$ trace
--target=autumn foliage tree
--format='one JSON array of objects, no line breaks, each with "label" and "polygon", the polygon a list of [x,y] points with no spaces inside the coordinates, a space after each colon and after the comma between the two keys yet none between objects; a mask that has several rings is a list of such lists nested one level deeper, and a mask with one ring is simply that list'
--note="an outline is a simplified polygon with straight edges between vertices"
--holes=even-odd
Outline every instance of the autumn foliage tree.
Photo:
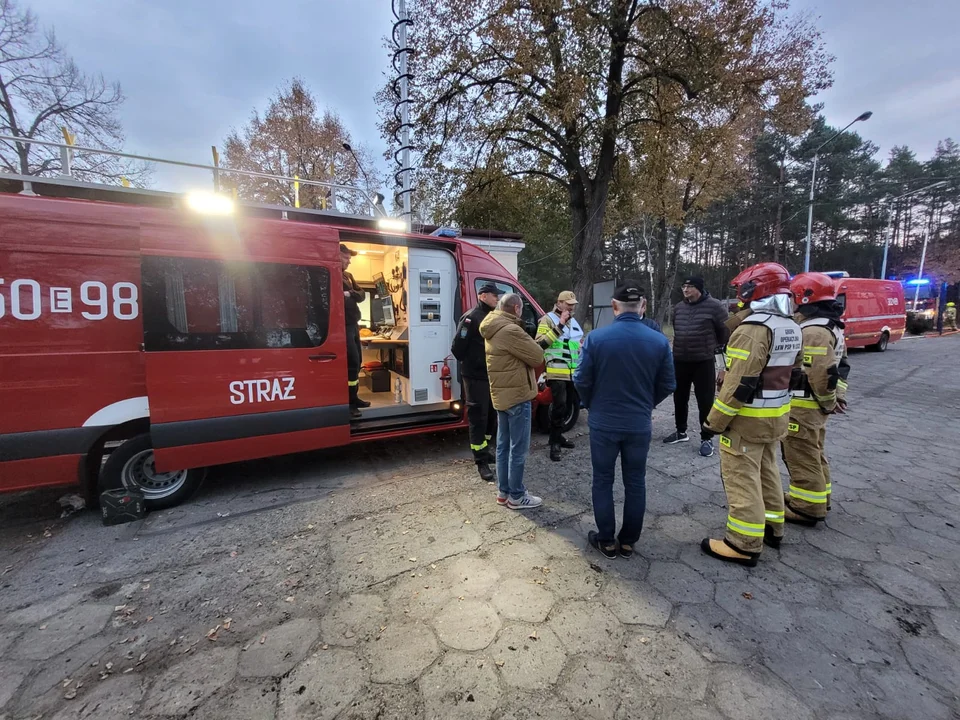
[{"label": "autumn foliage tree", "polygon": [[[58,175],[63,172],[60,151],[28,142],[32,140],[63,142],[62,128],[68,129],[77,139],[78,144],[111,150],[121,150],[124,138],[117,112],[124,99],[119,83],[109,83],[100,75],[88,75],[80,70],[59,43],[53,31],[41,32],[35,14],[19,8],[13,0],[0,0],[0,134],[17,137],[23,140],[0,142],[0,167],[9,173],[35,176]],[[122,177],[140,185],[147,180],[148,171],[145,165],[102,154],[74,153],[71,175],[80,180],[119,183]]]},{"label": "autumn foliage tree", "polygon": [[[301,184],[299,191],[300,207],[315,209],[333,208],[366,214],[371,210],[367,199],[376,189],[377,178],[367,152],[362,148],[353,148],[360,164],[343,144],[350,144],[350,134],[337,114],[329,110],[320,113],[314,97],[299,78],[294,78],[278,90],[263,115],[255,110],[245,128],[232,131],[225,140],[222,166],[226,169],[222,176],[225,187],[235,188],[240,198],[268,204],[293,206],[295,202],[293,183],[229,173],[228,169],[233,169],[363,188],[367,196],[346,190],[331,190],[324,186]],[[367,177],[373,186],[367,187]]]},{"label": "autumn foliage tree", "polygon": [[618,165],[628,162],[644,207],[656,207],[664,227],[681,222],[686,213],[722,191],[718,178],[729,179],[739,143],[726,137],[758,125],[762,119],[792,127],[809,120],[806,98],[829,85],[828,61],[818,33],[807,18],[788,15],[787,0],[452,0],[416,0],[412,3],[415,130],[424,169],[447,173],[501,165],[505,176],[536,175],[561,187],[569,205],[572,277],[577,296],[589,297],[601,266],[605,213]]}]

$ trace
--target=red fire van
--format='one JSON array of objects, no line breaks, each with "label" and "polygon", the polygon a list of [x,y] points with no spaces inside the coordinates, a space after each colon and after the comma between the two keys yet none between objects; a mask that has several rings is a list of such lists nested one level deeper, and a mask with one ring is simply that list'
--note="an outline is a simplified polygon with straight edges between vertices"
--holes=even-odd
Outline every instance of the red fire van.
[{"label": "red fire van", "polygon": [[906,325],[906,314],[903,287],[899,282],[893,281],[844,277],[836,280],[838,299],[844,306],[843,320],[846,325],[845,332],[847,347],[866,347],[879,352],[885,351],[889,343],[896,342],[902,338]]},{"label": "red fire van", "polygon": [[[116,193],[108,201],[0,193],[0,491],[80,483],[90,499],[103,490],[123,486],[144,491],[150,509],[176,505],[196,490],[206,466],[466,426],[454,362],[452,392],[445,400],[441,378],[458,318],[476,302],[476,288],[490,281],[524,296],[524,321],[532,333],[541,310],[506,269],[484,251],[460,239],[379,231],[373,219],[288,208],[237,206],[231,214],[209,215],[191,208],[182,195]],[[350,270],[368,295],[362,304],[365,366],[372,368],[361,377],[361,396],[372,404],[352,422],[348,405],[344,312],[339,243],[358,251]]]}]

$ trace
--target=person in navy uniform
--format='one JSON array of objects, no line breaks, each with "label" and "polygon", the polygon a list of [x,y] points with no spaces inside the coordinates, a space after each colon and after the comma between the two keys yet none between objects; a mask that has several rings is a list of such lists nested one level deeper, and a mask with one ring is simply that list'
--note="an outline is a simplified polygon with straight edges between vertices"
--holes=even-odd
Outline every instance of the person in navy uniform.
[{"label": "person in navy uniform", "polygon": [[495,308],[502,292],[492,283],[486,283],[478,289],[478,304],[460,318],[451,348],[452,355],[459,361],[459,375],[463,379],[466,400],[470,447],[481,478],[488,483],[495,478],[490,464],[495,464],[491,444],[497,432],[497,414],[492,405],[486,362],[484,339],[479,333],[480,322]]},{"label": "person in navy uniform", "polygon": [[351,260],[358,253],[341,243],[339,247],[341,261],[344,299],[344,312],[346,328],[347,363],[349,400],[351,419],[361,418],[360,408],[369,407],[370,403],[359,398],[358,378],[362,360],[362,348],[359,331],[359,322],[361,318],[359,303],[364,300],[365,294],[348,270]]}]

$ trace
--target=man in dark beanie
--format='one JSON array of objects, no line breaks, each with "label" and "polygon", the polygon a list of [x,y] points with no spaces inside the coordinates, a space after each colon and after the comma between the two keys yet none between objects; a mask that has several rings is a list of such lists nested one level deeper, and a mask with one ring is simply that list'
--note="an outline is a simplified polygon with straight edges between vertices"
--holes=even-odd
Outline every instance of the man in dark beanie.
[{"label": "man in dark beanie", "polygon": [[[674,394],[676,431],[664,439],[664,443],[673,444],[688,441],[687,430],[688,409],[691,384],[694,388],[699,414],[698,428],[703,426],[714,400],[717,374],[715,355],[725,343],[729,334],[725,324],[729,314],[724,306],[706,291],[703,278],[698,276],[686,276],[681,287],[684,299],[674,307],[674,337],[673,352],[677,388]],[[701,432],[700,455],[707,457],[715,452],[710,434]]]}]

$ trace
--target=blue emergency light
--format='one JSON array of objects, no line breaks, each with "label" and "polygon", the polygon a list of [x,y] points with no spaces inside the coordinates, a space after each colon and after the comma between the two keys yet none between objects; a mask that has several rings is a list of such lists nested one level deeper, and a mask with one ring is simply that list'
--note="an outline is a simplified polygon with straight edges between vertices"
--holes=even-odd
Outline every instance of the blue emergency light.
[{"label": "blue emergency light", "polygon": [[927,285],[931,282],[929,278],[923,278],[919,279],[914,279],[910,280],[905,284],[912,286]]}]

